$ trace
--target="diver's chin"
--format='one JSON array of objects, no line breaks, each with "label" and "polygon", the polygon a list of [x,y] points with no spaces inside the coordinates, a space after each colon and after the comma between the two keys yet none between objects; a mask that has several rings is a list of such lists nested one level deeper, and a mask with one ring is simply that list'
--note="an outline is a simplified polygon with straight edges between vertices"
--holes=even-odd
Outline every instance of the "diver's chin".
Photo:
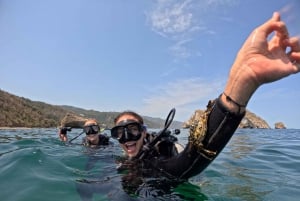
[{"label": "diver's chin", "polygon": [[98,140],[96,135],[89,135],[88,137],[87,135],[87,140],[88,138],[89,142],[94,143],[98,142],[96,141]]},{"label": "diver's chin", "polygon": [[88,140],[91,145],[97,145],[97,140]]}]

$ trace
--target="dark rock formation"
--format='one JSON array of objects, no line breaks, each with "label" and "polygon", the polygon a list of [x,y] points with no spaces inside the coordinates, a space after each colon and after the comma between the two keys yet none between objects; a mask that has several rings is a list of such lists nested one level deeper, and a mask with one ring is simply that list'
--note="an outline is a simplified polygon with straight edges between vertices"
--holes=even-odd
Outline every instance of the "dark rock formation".
[{"label": "dark rock formation", "polygon": [[267,122],[258,116],[248,110],[247,109],[246,113],[245,117],[244,117],[239,126],[239,128],[262,128],[269,129],[270,127]]},{"label": "dark rock formation", "polygon": [[[246,113],[245,117],[244,117],[239,126],[239,128],[270,128],[270,127],[267,122],[253,113],[247,110]],[[202,110],[196,110],[192,116],[189,120],[183,123],[183,128],[189,128],[194,119],[199,117],[199,115],[201,115],[205,112]]]},{"label": "dark rock formation", "polygon": [[66,127],[79,128],[83,128],[84,125],[87,120],[87,118],[82,117],[73,113],[67,113],[65,117],[61,120],[61,127]]},{"label": "dark rock formation", "polygon": [[275,129],[286,129],[286,127],[283,122],[279,122],[275,123]]},{"label": "dark rock formation", "polygon": [[194,119],[199,119],[199,115],[200,116],[205,112],[202,110],[195,110],[195,111],[194,113],[188,121],[184,122],[182,127],[185,128],[189,128],[191,125]]}]

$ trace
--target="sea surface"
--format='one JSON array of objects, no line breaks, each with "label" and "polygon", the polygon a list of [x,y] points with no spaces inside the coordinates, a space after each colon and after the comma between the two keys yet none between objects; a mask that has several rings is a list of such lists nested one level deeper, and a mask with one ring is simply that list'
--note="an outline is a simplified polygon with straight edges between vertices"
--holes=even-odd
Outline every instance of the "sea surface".
[{"label": "sea surface", "polygon": [[[75,140],[75,144],[64,144],[58,140],[57,129],[0,129],[0,201],[50,201],[113,200],[119,201],[134,200],[193,200],[197,201],[208,200],[222,201],[227,200],[241,200],[258,201],[262,200],[275,201],[298,201],[300,197],[300,130],[294,129],[279,130],[271,129],[238,129],[231,140],[217,158],[207,169],[187,182],[166,187],[168,185],[155,178],[145,178],[136,183],[131,183],[124,179],[124,173],[117,173],[115,159],[123,154],[117,142],[112,140],[115,144],[97,149],[86,148],[80,145],[82,135]],[[188,130],[182,130],[178,137],[181,144],[185,145],[187,141]],[[69,135],[70,139],[79,134],[82,130],[73,130]]]}]

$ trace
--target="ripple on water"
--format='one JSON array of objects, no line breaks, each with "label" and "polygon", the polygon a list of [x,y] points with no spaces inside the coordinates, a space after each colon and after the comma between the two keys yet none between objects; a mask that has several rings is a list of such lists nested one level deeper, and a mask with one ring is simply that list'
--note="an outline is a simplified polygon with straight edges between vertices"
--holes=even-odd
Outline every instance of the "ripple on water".
[{"label": "ripple on water", "polygon": [[[122,153],[118,146],[113,146],[96,151],[76,145],[66,145],[57,140],[57,129],[29,129],[21,130],[0,130],[0,196],[4,201],[77,200],[81,200],[80,195],[91,196],[96,200],[185,200],[209,200],[287,200],[297,201],[300,196],[300,178],[299,174],[300,160],[300,130],[288,130],[282,131],[267,129],[238,130],[223,151],[211,165],[202,173],[192,178],[187,182],[172,189],[171,194],[159,195],[159,191],[148,185],[140,189],[141,195],[136,199],[128,195],[123,189],[121,176],[116,172],[115,156]],[[183,130],[178,137],[180,141],[187,141],[187,130]],[[82,186],[83,195],[78,192],[78,186]]]}]

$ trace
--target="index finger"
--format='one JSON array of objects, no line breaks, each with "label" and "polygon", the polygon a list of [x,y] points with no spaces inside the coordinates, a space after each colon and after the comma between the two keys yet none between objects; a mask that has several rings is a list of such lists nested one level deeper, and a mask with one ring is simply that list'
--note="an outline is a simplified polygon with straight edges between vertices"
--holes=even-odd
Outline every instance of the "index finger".
[{"label": "index finger", "polygon": [[278,12],[274,12],[272,18],[270,19],[259,27],[258,28],[261,32],[261,33],[265,34],[265,38],[267,38],[269,34],[273,32],[274,31],[276,31],[276,37],[281,38],[279,39],[283,40],[289,37],[289,34],[286,26],[284,22],[280,20],[280,15]]}]

